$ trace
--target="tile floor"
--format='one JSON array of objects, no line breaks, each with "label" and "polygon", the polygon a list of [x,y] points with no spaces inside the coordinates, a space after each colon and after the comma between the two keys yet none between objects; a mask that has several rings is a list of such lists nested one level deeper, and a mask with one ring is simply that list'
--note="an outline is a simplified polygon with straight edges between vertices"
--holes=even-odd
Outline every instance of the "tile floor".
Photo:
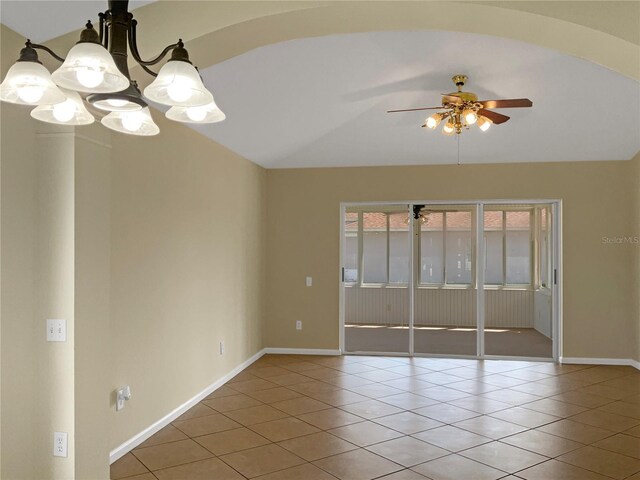
[{"label": "tile floor", "polygon": [[239,480],[247,478],[265,480],[424,480],[490,480],[497,479],[560,480],[640,479],[640,371],[629,367],[572,365],[511,361],[483,361],[456,359],[347,356],[335,357],[266,355],[182,416],[111,466],[111,479],[146,480],[194,479]]}]

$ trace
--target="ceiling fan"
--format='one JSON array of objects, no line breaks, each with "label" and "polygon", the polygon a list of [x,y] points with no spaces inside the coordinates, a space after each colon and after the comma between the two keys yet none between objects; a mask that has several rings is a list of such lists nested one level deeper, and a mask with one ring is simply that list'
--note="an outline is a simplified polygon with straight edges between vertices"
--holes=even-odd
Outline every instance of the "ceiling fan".
[{"label": "ceiling fan", "polygon": [[478,100],[477,95],[471,92],[461,91],[468,78],[466,75],[453,75],[452,80],[457,87],[458,91],[442,95],[442,106],[436,107],[425,107],[387,111],[387,113],[394,113],[427,110],[442,110],[427,118],[423,127],[434,129],[444,120],[446,120],[442,132],[446,135],[460,134],[463,128],[468,129],[470,125],[477,123],[478,127],[485,132],[491,125],[504,123],[511,118],[490,109],[532,107],[532,101],[527,99]]}]

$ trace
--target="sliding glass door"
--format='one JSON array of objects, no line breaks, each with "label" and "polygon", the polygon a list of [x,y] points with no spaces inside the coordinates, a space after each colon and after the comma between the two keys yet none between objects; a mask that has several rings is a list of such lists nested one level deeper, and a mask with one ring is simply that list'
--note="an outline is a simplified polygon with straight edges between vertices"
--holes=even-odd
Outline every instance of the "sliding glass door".
[{"label": "sliding glass door", "polygon": [[489,356],[547,358],[558,356],[554,349],[555,268],[554,205],[547,202],[512,203],[483,202],[376,205],[356,205],[345,207],[343,215],[342,260],[343,350],[348,353],[382,353],[482,357]]},{"label": "sliding glass door", "polygon": [[416,205],[414,223],[414,269],[415,276],[414,287],[414,352],[418,354],[476,355],[477,347],[477,317],[476,313],[477,295],[475,276],[475,226],[476,207],[467,205]]},{"label": "sliding glass door", "polygon": [[344,286],[344,350],[349,352],[409,353],[409,326],[410,224],[406,205],[388,205],[348,209],[344,216],[343,282]]},{"label": "sliding glass door", "polygon": [[485,354],[489,356],[515,356],[537,358],[551,358],[553,354],[552,304],[553,294],[551,272],[552,245],[551,238],[551,205],[540,204],[536,205],[509,204],[505,205],[487,205],[484,209],[484,242],[485,246],[484,311]]}]

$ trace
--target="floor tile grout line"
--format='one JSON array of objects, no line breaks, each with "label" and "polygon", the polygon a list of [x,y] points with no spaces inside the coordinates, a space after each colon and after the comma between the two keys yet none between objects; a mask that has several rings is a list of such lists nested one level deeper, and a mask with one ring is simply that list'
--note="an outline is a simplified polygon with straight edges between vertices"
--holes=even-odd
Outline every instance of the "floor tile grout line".
[{"label": "floor tile grout line", "polygon": [[[485,413],[476,411],[450,402],[454,402],[463,398],[481,398],[482,393],[471,393],[470,391],[458,390],[454,387],[446,386],[452,383],[473,382],[477,382],[482,383],[481,378],[493,375],[502,374],[507,371],[495,371],[487,373],[485,372],[480,373],[475,377],[471,376],[461,377],[457,377],[462,379],[459,381],[448,382],[443,384],[435,384],[431,383],[432,387],[428,386],[423,388],[450,388],[466,395],[462,397],[454,399],[443,400],[429,397],[416,392],[414,388],[407,389],[402,387],[399,392],[387,395],[377,396],[373,394],[369,395],[365,395],[368,399],[363,401],[378,401],[399,409],[397,413],[382,415],[369,418],[358,417],[363,419],[358,422],[359,423],[366,421],[380,425],[386,428],[390,428],[378,423],[375,421],[392,415],[409,412],[410,413],[420,414],[413,411],[430,406],[432,405],[422,406],[417,406],[412,409],[401,406],[390,404],[383,401],[385,397],[404,394],[417,395],[434,401],[433,406],[442,404],[469,411],[477,415],[473,418],[485,417],[492,418],[505,422],[506,421],[497,417],[493,417],[492,415],[501,411],[516,408],[523,408],[527,409],[527,404],[534,402],[538,400],[530,400],[526,402],[515,402],[514,404],[510,404],[504,408],[497,410],[490,411]],[[578,406],[585,409],[583,412],[575,413],[571,415],[558,417],[554,421],[532,427],[529,427],[525,425],[520,425],[507,419],[506,422],[526,429],[516,434],[509,435],[495,439],[489,439],[489,443],[493,442],[497,442],[508,445],[511,445],[501,441],[511,436],[540,428],[546,425],[554,423],[557,421],[568,420],[583,413],[586,413],[594,411],[601,412],[607,414],[616,414],[600,409],[603,407],[610,404],[627,400],[630,400],[637,395],[631,390],[622,389],[625,393],[621,396],[614,399],[606,397],[609,401],[599,405],[586,407],[582,406]],[[548,394],[540,397],[540,399],[549,399],[562,404],[575,405],[569,402],[563,401],[565,399],[552,398],[562,395],[562,393],[588,388],[596,385],[631,376],[631,373],[620,373],[619,375],[613,376],[609,375],[605,377],[600,376],[598,381],[579,386],[573,385],[568,388],[560,390],[560,393],[552,394]],[[391,387],[384,382],[390,382],[394,380],[372,380],[369,378],[362,377],[356,373],[349,373],[338,369],[326,364],[316,364],[319,368],[328,369],[332,369],[339,373],[339,376],[332,379],[344,377],[345,379],[350,377],[361,378],[370,383],[366,384],[374,386],[379,385]],[[526,380],[519,384],[509,385],[509,387],[514,387],[543,380],[557,378],[565,375],[569,375],[574,372],[587,371],[594,368],[599,368],[596,366],[591,366],[570,372],[553,374],[541,379],[539,378],[531,380]],[[267,389],[281,387],[290,390],[300,397],[312,399],[318,402],[318,400],[308,395],[314,392],[301,392],[290,388],[293,384],[283,385],[272,382],[269,382],[268,377],[263,378],[252,375],[256,380],[260,379],[272,384],[274,386]],[[355,393],[352,389],[358,388],[356,387],[342,387],[338,384],[329,383],[329,378],[322,376],[325,378],[316,378],[307,376],[310,379],[309,382],[325,383],[331,386],[332,390],[344,390]],[[410,379],[424,374],[421,372],[417,373],[410,371],[407,373],[401,373],[393,372],[399,374],[398,380],[403,379]],[[632,426],[623,430],[612,432],[611,435],[590,443],[588,446],[592,446],[599,441],[621,434],[636,427]],[[351,402],[339,406],[327,404],[327,408],[324,410],[333,409],[337,409],[348,412],[353,415],[353,413],[341,407],[347,407],[352,404],[361,402]],[[388,366],[375,367],[379,370],[385,370],[393,368],[399,368],[407,365],[407,362],[398,361],[396,366]],[[254,399],[260,403],[260,405],[265,405],[270,406],[270,404],[251,396],[252,391],[243,392],[237,391],[239,395],[244,395]],[[297,418],[298,415],[303,415],[307,413],[314,413],[312,412],[306,412],[293,414],[283,411],[282,412],[287,416],[283,418],[295,418],[307,424],[303,419]],[[441,368],[441,372],[446,372],[446,370],[450,370],[458,368],[468,368],[468,366],[462,365],[455,365],[449,366],[445,365],[445,368]],[[508,371],[509,371],[520,370],[526,370],[530,368],[539,368],[539,365],[523,365]],[[403,438],[409,437],[412,438],[411,435],[415,435],[420,432],[417,432],[409,434],[391,428],[389,429],[395,431]],[[456,422],[451,423],[443,422],[443,426],[452,426],[456,428],[462,428],[453,424],[461,421],[460,419]],[[275,362],[272,366],[286,369],[286,364],[279,365]],[[505,388],[501,386],[494,385],[499,388],[493,391],[508,390],[511,388]],[[601,448],[599,449],[603,451],[625,455],[621,453]],[[374,361],[370,359],[365,359],[359,362],[351,362],[354,363],[362,363],[366,365],[366,361]],[[212,409],[216,413],[220,414],[228,418],[230,418],[222,412]],[[545,412],[539,412],[529,408],[530,411],[547,415],[550,415]],[[424,417],[432,419],[441,423],[441,420],[435,419],[427,415],[423,415]],[[320,428],[319,432],[315,433],[326,432],[332,434],[326,429]],[[366,448],[375,444],[372,444],[365,447],[358,447],[357,445],[354,447],[366,450]],[[277,445],[279,442],[273,442],[268,439],[265,440],[268,441],[273,445]],[[289,370],[294,373],[305,376],[303,373],[297,372],[294,370]],[[249,426],[243,425],[242,428],[247,428],[252,431],[249,424]],[[199,435],[194,437],[188,436],[191,440],[203,435]],[[576,420],[571,421],[576,421],[581,424],[591,426],[590,424],[586,424]],[[226,384],[230,389],[234,390],[233,386]],[[605,387],[613,389],[615,387],[605,385]],[[635,457],[626,456],[631,459],[635,459]],[[449,454],[455,454],[460,452],[452,452]],[[279,410],[276,406],[272,408]],[[520,392],[517,390],[512,390],[515,392]],[[633,419],[635,417],[625,417]],[[299,382],[303,384],[308,382]],[[424,382],[428,385],[429,385],[429,382]],[[433,427],[428,430],[439,427]],[[292,438],[301,438],[299,436]],[[517,446],[513,446],[516,448],[521,448]],[[456,376],[451,373],[447,374]],[[173,443],[171,442],[162,442],[165,443]],[[211,452],[216,459],[217,457]],[[358,372],[362,374],[366,372]],[[266,422],[258,422],[262,424]],[[314,428],[318,428],[311,424]],[[595,446],[592,448],[600,448]],[[421,432],[427,431],[426,430],[422,430]],[[556,458],[554,457],[546,457],[549,458]],[[557,436],[560,438],[565,438],[563,437]],[[375,371],[374,369],[369,371]],[[514,376],[509,378],[515,378]],[[521,378],[516,380],[522,380]],[[235,381],[230,383],[236,383]],[[271,403],[277,403],[276,401]],[[256,423],[251,425],[257,425]],[[538,454],[537,452],[531,452]],[[251,373],[245,371],[246,373]],[[489,392],[482,392],[487,393]]]},{"label": "floor tile grout line", "polygon": [[[153,470],[146,465],[142,460],[136,456],[136,457],[152,474],[154,471],[163,470],[169,468],[177,467],[201,461],[206,460],[213,458],[217,458],[214,454],[210,454],[213,456],[205,458],[204,458],[197,460],[170,465],[162,468],[158,468],[154,470]],[[131,452],[133,455],[133,450]],[[193,440],[189,438],[189,440]],[[196,443],[198,442],[193,441]]]},{"label": "floor tile grout line", "polygon": [[610,478],[616,478],[610,476],[582,466],[578,466],[562,460],[558,458],[555,460],[568,465],[579,468]]}]

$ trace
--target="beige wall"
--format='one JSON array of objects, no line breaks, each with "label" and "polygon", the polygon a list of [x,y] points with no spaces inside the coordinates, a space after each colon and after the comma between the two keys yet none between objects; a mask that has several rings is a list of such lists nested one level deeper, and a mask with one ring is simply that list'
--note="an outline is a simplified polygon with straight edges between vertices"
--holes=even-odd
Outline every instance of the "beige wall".
[{"label": "beige wall", "polygon": [[[638,291],[633,288],[634,271],[632,261],[633,249],[602,244],[602,237],[621,235],[628,231],[633,218],[631,204],[636,186],[628,174],[630,162],[606,162],[504,165],[484,165],[360,168],[295,169],[268,170],[268,305],[265,343],[267,347],[338,348],[339,322],[339,202],[362,201],[498,199],[538,198],[562,199],[564,212],[564,357],[632,358],[637,345],[629,332],[634,330],[634,303],[638,303]],[[314,287],[305,287],[305,275],[314,277]],[[303,331],[295,331],[294,320],[303,320]]]},{"label": "beige wall", "polygon": [[[133,397],[124,410],[116,413],[112,408],[109,421],[112,425],[110,447],[114,448],[173,410],[261,349],[264,305],[266,212],[266,171],[183,126],[174,124],[154,112],[162,134],[152,139],[118,135],[113,142],[111,170],[111,369],[111,389],[126,384],[131,385]],[[217,354],[220,340],[226,342],[224,356]]]},{"label": "beige wall", "polygon": [[[1,428],[2,451],[0,477],[4,479],[108,479],[109,452],[181,405],[262,348],[266,262],[266,171],[185,127],[166,120],[158,111],[153,114],[163,133],[152,139],[113,134],[98,125],[70,130],[52,128],[30,119],[29,108],[2,104],[1,109],[1,292]],[[68,320],[68,340],[64,345],[45,342],[45,319],[60,317]],[[2,25],[2,74],[11,65],[23,39]],[[69,433],[69,458],[52,457],[53,431]],[[113,390],[125,384],[130,384],[134,395],[123,411],[115,413]],[[225,341],[225,354],[218,355],[218,342]]]},{"label": "beige wall", "polygon": [[[37,210],[36,193],[37,187],[35,144],[35,124],[28,115],[24,116],[24,109],[13,105],[0,104],[0,159],[1,163],[0,206],[1,231],[0,244],[1,269],[0,273],[2,302],[0,311],[2,332],[0,349],[1,365],[1,412],[0,425],[2,452],[1,478],[21,478],[24,472],[31,472],[34,462],[32,446],[35,440],[35,427],[33,414],[37,400],[36,391],[37,358],[34,354],[36,342],[36,332],[33,320],[35,307],[32,299],[35,293],[36,214]],[[0,39],[2,46],[19,45],[19,37],[2,27]],[[2,55],[0,58],[3,76],[15,58]]]},{"label": "beige wall", "polygon": [[[564,197],[565,201],[565,311],[566,323],[565,356],[640,357],[640,305],[630,266],[636,254],[636,282],[640,256],[636,250],[602,246],[600,236],[626,232],[634,217],[638,232],[640,161],[620,167],[621,163],[497,166],[265,171],[186,128],[169,123],[153,112],[163,132],[152,140],[113,135],[120,145],[108,150],[109,136],[83,126],[71,137],[74,164],[60,177],[63,193],[73,189],[74,206],[58,212],[74,223],[61,247],[74,244],[72,271],[73,306],[66,297],[63,314],[73,320],[70,336],[76,354],[58,356],[44,342],[43,315],[49,316],[53,299],[42,295],[55,291],[42,284],[43,262],[60,257],[40,235],[45,226],[52,235],[56,224],[40,222],[49,197],[42,193],[52,167],[36,151],[36,123],[28,116],[28,108],[2,104],[0,108],[1,161],[0,194],[0,285],[2,326],[0,342],[2,479],[57,478],[106,478],[108,452],[207,386],[260,348],[264,339],[268,346],[331,348],[337,347],[338,203],[344,201],[426,198]],[[522,13],[475,7],[465,26],[445,15],[423,15],[447,11],[451,5],[441,2],[380,3],[363,9],[352,2],[331,3],[320,13],[318,3],[262,2],[225,2],[223,14],[210,4],[197,32],[188,27],[194,17],[187,11],[166,27],[179,33],[194,32],[189,49],[203,67],[260,45],[304,36],[354,31],[421,28],[477,29],[548,46],[604,63],[637,79],[637,48],[625,41],[576,25]],[[2,76],[16,57],[24,39],[2,26],[0,31]],[[54,459],[49,455],[53,429],[70,429],[71,455],[68,460]],[[46,380],[72,368],[74,386],[49,405],[48,391],[59,384]],[[135,395],[122,412],[114,413],[112,390],[128,382]],[[165,30],[141,49],[155,52],[173,35]],[[149,19],[161,18],[168,1],[147,6]],[[77,39],[75,34],[50,43],[64,51]],[[224,357],[216,356],[220,338],[227,344]],[[306,274],[314,276],[314,288],[303,287]],[[304,331],[295,333],[293,320],[304,320]],[[188,2],[191,11],[202,11],[202,2]],[[69,259],[65,252],[64,273],[68,277]],[[72,416],[65,398],[76,403]],[[636,345],[628,331],[636,325]]]},{"label": "beige wall", "polygon": [[111,400],[109,390],[111,386],[113,356],[119,352],[113,348],[110,311],[111,271],[110,223],[111,175],[111,131],[94,124],[94,126],[77,130],[80,135],[74,138],[75,152],[75,316],[78,320],[75,325],[75,384],[74,388],[75,406],[75,432],[74,436],[75,454],[75,478],[80,479],[95,479],[108,478],[108,465],[104,458],[111,447],[109,436]]},{"label": "beige wall", "polygon": [[[2,270],[2,350],[2,421],[3,453],[1,471],[2,478],[73,478],[74,439],[74,223],[74,146],[72,133],[35,125],[31,129],[19,119],[25,112],[8,107],[2,109],[2,191]],[[51,343],[45,341],[46,318],[61,318],[67,320],[67,342]],[[53,431],[67,432],[69,436],[68,458],[54,458],[52,454]],[[13,126],[26,128],[19,131],[13,130]]]},{"label": "beige wall", "polygon": [[[31,448],[35,460],[34,465],[36,478],[70,479],[74,478],[74,377],[75,312],[74,305],[75,290],[74,260],[75,244],[74,237],[75,225],[74,210],[75,200],[74,177],[74,140],[72,132],[45,124],[37,124],[36,140],[37,214],[36,219],[36,278],[35,291],[31,300],[35,307],[33,321],[35,325],[35,349],[32,353],[38,360],[37,369],[30,374],[35,376],[36,382],[35,425],[35,440]],[[45,336],[46,319],[66,319],[66,342],[47,342]],[[68,433],[68,457],[54,457],[52,453],[53,431]]]}]

